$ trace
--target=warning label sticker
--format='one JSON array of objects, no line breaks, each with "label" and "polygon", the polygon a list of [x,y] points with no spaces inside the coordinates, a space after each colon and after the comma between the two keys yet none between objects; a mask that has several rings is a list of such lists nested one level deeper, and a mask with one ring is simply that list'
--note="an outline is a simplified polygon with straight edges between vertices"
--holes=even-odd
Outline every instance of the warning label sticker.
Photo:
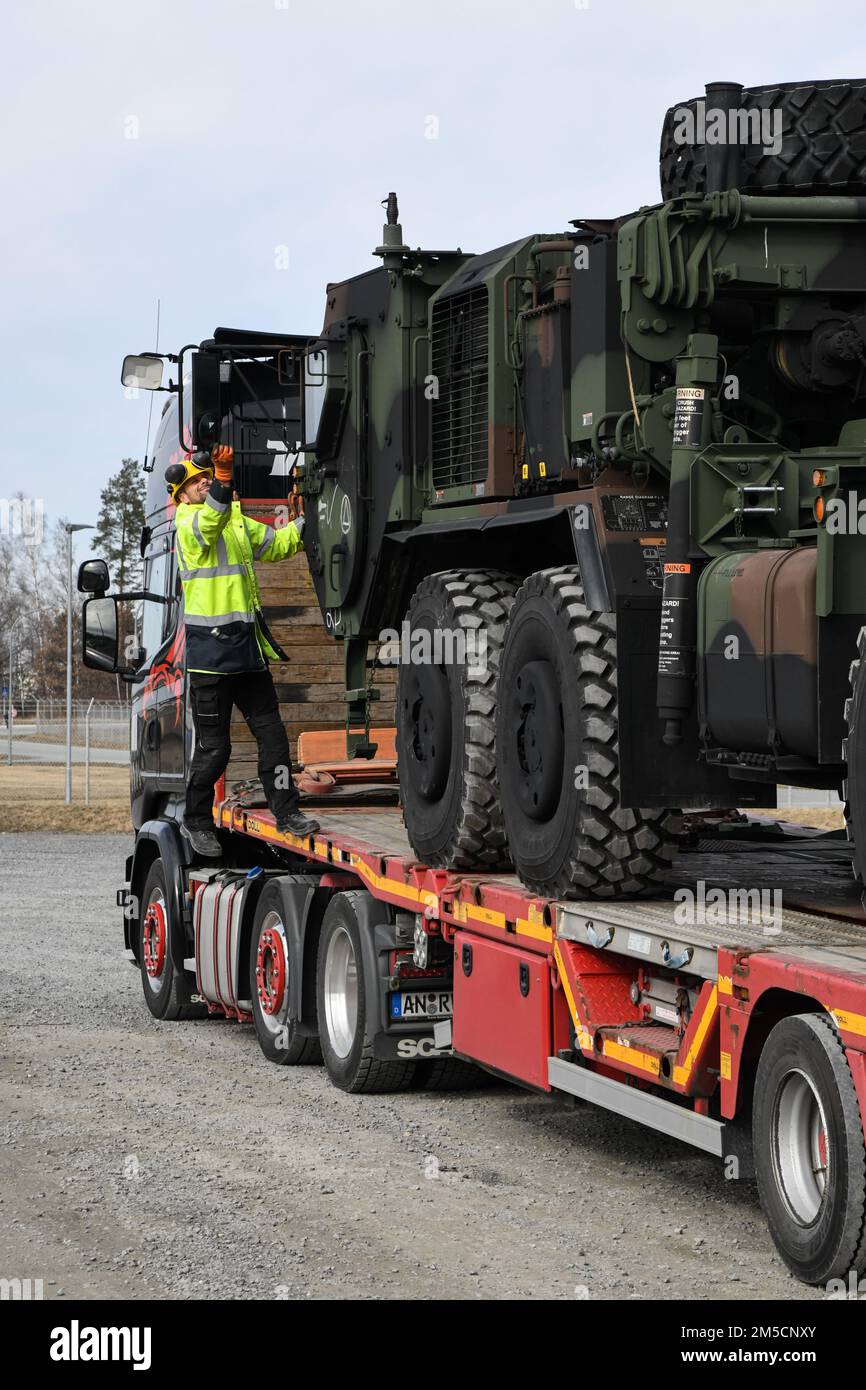
[{"label": "warning label sticker", "polygon": [[704,388],[690,387],[678,387],[676,391],[676,406],[673,431],[673,447],[699,447],[701,440],[701,432],[705,392]]}]

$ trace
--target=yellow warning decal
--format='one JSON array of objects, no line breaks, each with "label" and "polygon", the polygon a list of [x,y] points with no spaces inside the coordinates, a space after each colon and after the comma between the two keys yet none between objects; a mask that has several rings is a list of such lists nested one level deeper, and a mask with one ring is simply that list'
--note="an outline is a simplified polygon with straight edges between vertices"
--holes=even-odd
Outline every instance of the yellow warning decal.
[{"label": "yellow warning decal", "polygon": [[603,1056],[645,1071],[654,1076],[658,1076],[660,1069],[660,1059],[644,1053],[632,1047],[610,1040],[605,1040],[603,1046]]},{"label": "yellow warning decal", "polygon": [[723,1051],[720,1054],[720,1071],[721,1079],[727,1081],[731,1080],[732,1072],[731,1053]]},{"label": "yellow warning decal", "polygon": [[861,1036],[866,1036],[866,1017],[846,1010],[825,1006],[841,1030]]}]

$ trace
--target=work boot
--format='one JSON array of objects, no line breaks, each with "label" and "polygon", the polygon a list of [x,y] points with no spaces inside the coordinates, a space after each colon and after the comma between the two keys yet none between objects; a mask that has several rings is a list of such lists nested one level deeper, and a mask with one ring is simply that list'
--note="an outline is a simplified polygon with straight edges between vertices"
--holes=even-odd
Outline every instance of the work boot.
[{"label": "work boot", "polygon": [[219,842],[213,831],[209,829],[197,829],[182,822],[180,828],[181,833],[190,845],[195,853],[205,858],[218,858],[222,856],[222,850]]},{"label": "work boot", "polygon": [[305,815],[298,809],[277,821],[277,829],[282,833],[290,833],[297,836],[304,836],[312,834],[320,829],[320,823],[314,819]]}]

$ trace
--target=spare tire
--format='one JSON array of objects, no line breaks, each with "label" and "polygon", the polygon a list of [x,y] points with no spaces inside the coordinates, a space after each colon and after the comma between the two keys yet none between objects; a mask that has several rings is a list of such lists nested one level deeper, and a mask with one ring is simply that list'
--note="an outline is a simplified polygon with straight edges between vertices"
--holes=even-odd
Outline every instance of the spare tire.
[{"label": "spare tire", "polygon": [[[739,186],[741,192],[768,195],[805,194],[860,195],[866,193],[866,79],[850,79],[770,85],[743,89],[742,105],[746,110],[759,109],[781,112],[781,150],[777,153],[765,153],[762,145],[750,144],[742,146]],[[663,123],[660,150],[660,184],[664,201],[686,193],[706,193],[706,144],[678,143],[674,132],[681,128],[682,110],[696,112],[698,97],[669,108]]]}]

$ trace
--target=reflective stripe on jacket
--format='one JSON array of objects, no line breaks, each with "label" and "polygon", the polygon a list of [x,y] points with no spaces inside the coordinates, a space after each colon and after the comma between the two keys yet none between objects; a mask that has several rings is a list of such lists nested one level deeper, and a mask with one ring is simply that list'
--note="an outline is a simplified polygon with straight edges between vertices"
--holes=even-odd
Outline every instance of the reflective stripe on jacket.
[{"label": "reflective stripe on jacket", "polygon": [[253,567],[256,561],[278,561],[292,556],[303,547],[298,529],[292,522],[279,530],[242,514],[240,502],[232,502],[232,487],[214,480],[204,504],[179,503],[175,517],[176,548],[183,591],[187,649],[187,670],[223,674],[263,668],[266,660],[283,660],[283,654],[270,643],[257,618],[260,608],[260,594]]}]

